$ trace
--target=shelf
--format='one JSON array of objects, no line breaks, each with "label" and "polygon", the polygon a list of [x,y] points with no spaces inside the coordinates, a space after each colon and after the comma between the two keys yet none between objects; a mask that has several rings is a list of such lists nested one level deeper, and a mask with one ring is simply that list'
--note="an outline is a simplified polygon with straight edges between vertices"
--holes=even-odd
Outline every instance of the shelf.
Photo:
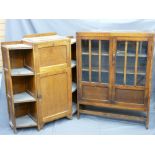
[{"label": "shelf", "polygon": [[72,82],[72,93],[76,91],[77,87],[76,83]]},{"label": "shelf", "polygon": [[24,115],[26,116],[17,117],[16,120],[16,127],[19,128],[30,127],[37,126],[37,123],[28,115]]},{"label": "shelf", "polygon": [[[92,71],[97,72],[99,72],[99,68],[92,68]],[[109,72],[109,70],[104,68],[105,69],[101,69],[101,72]],[[89,71],[89,68],[82,68],[82,71]]]},{"label": "shelf", "polygon": [[[109,56],[109,55],[108,51],[106,54],[106,52],[102,52],[101,55],[104,56]],[[91,55],[99,55],[99,53],[97,52],[92,52]],[[89,55],[89,52],[82,52],[83,55]]]},{"label": "shelf", "polygon": [[[116,56],[119,56],[124,57],[125,56],[124,52],[125,54],[125,51],[118,51],[117,53],[116,51]],[[127,53],[127,56],[130,57],[136,57],[136,55],[131,53]],[[148,56],[145,54],[138,54],[138,57],[143,57],[144,58]]]},{"label": "shelf", "polygon": [[32,49],[32,45],[24,44],[13,44],[11,45],[5,45],[1,46],[11,50],[12,48],[12,50],[17,49]]},{"label": "shelf", "polygon": [[23,67],[24,68],[19,68],[11,69],[11,76],[27,76],[34,75],[33,71],[30,70],[30,69]]},{"label": "shelf", "polygon": [[31,102],[35,102],[36,101],[34,97],[33,97],[29,94],[26,92],[22,92],[24,93],[15,94],[14,97],[14,103],[20,103]]},{"label": "shelf", "polygon": [[[144,71],[140,70],[138,70],[137,75],[146,75],[146,73]],[[135,72],[133,70],[129,69],[128,69],[126,73],[127,74],[135,74]],[[117,69],[116,73],[119,74],[124,74],[124,70],[118,69]]]},{"label": "shelf", "polygon": [[75,60],[71,60],[71,68],[77,67],[76,66],[76,61]]}]

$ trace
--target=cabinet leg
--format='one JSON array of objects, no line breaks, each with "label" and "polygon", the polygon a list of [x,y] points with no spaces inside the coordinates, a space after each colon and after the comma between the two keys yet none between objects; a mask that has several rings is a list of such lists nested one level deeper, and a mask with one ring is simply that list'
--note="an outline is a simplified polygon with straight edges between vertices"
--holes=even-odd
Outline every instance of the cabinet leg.
[{"label": "cabinet leg", "polygon": [[80,111],[79,113],[80,109],[80,106],[77,102],[77,119],[80,119]]},{"label": "cabinet leg", "polygon": [[17,130],[14,126],[13,129],[14,134],[17,134]]},{"label": "cabinet leg", "polygon": [[71,114],[66,117],[71,120],[73,119],[72,114]]},{"label": "cabinet leg", "polygon": [[149,127],[149,113],[147,111],[147,113],[145,124],[147,130]]}]

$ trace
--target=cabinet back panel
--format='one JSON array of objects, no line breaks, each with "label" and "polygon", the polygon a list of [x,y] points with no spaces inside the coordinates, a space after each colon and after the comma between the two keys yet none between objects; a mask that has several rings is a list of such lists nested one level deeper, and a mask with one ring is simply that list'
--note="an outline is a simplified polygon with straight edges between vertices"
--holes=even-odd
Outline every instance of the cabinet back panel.
[{"label": "cabinet back panel", "polygon": [[87,86],[83,85],[82,88],[82,98],[85,99],[89,99],[104,100],[108,100],[108,88],[104,87],[94,86]]},{"label": "cabinet back panel", "polygon": [[15,116],[17,117],[22,116],[28,114],[29,114],[29,103],[23,103],[21,104],[17,104],[15,107]]},{"label": "cabinet back panel", "polygon": [[14,94],[23,92],[27,91],[33,94],[32,95],[36,94],[35,93],[35,88],[34,77],[14,77],[12,78],[13,86],[13,92]]},{"label": "cabinet back panel", "polygon": [[120,89],[116,89],[115,92],[115,99],[117,102],[121,102],[132,103],[143,104],[144,102],[144,90],[134,90]]},{"label": "cabinet back panel", "polygon": [[29,68],[33,68],[33,55],[32,50],[14,50],[10,51],[10,58],[11,64],[11,68],[20,68],[26,66],[31,67]]},{"label": "cabinet back panel", "polygon": [[39,51],[40,67],[44,67],[49,66],[60,64],[67,63],[67,47],[65,46],[56,46],[54,47],[50,47],[40,48]]}]

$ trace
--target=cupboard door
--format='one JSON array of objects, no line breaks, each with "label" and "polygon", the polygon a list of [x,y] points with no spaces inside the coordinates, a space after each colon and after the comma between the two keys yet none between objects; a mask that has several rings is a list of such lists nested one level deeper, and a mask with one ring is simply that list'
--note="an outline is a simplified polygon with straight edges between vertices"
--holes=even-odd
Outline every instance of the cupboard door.
[{"label": "cupboard door", "polygon": [[144,88],[146,81],[146,74],[147,60],[148,42],[146,41],[129,41],[123,40],[125,41],[120,41],[118,40],[116,44],[116,48],[115,77],[115,101],[118,102],[126,102],[139,104],[143,104],[144,102]]},{"label": "cupboard door", "polygon": [[109,56],[110,46],[110,42],[109,40],[104,38],[105,39],[99,38],[101,39],[95,38],[97,39],[82,39],[80,45],[81,43],[81,50],[80,48],[81,56],[81,71],[82,75],[81,75],[82,95],[82,99],[101,100],[108,100],[108,96],[109,88],[108,89],[109,83]]},{"label": "cupboard door", "polygon": [[41,125],[46,122],[52,121],[66,116],[69,117],[71,116],[72,97],[71,82],[71,61],[70,42],[68,41],[60,41],[58,42],[51,42],[43,44],[39,44],[36,48],[36,57],[37,79],[37,86],[38,94],[37,94],[39,105],[39,119],[41,123],[42,121]]},{"label": "cupboard door", "polygon": [[69,76],[70,76],[70,72],[65,69],[66,70],[63,70],[51,73],[45,74],[40,75],[39,80],[39,92],[38,97],[40,101],[40,106],[42,117],[42,122],[46,122],[51,121],[58,117],[66,116],[68,113],[68,116],[71,112],[71,96],[70,98],[71,92],[71,82]]}]

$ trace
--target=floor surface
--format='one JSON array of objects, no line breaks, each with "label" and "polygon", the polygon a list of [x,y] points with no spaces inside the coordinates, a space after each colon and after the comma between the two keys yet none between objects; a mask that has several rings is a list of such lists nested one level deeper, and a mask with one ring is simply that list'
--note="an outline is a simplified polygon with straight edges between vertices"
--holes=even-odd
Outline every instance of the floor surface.
[{"label": "floor surface", "polygon": [[[39,131],[35,128],[23,129],[19,129],[16,135],[69,135],[119,135],[154,135],[155,133],[155,99],[151,97],[150,121],[150,125],[148,130],[147,131],[144,125],[144,124],[132,122],[130,121],[126,121],[111,119],[100,117],[85,115],[81,115],[80,119],[78,120],[75,115],[72,120],[68,120],[67,118],[62,119],[46,124],[43,129]],[[9,122],[8,118],[6,97],[5,95],[5,91],[4,78],[2,78],[2,74],[0,74],[0,135],[10,135],[14,134],[8,123]],[[152,96],[154,96],[154,93],[152,93]]]}]

